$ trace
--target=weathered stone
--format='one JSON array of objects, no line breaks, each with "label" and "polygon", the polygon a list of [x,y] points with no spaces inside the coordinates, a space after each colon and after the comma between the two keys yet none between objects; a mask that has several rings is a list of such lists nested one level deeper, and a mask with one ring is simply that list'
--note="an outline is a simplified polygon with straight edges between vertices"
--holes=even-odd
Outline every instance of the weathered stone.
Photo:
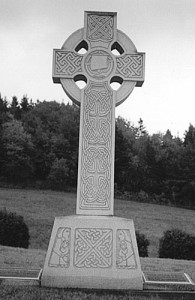
[{"label": "weathered stone", "polygon": [[118,289],[137,289],[141,290],[143,286],[142,278],[140,278],[141,270],[137,248],[133,221],[121,218],[114,217],[98,216],[70,216],[56,218],[51,237],[49,248],[47,254],[42,281],[42,285],[56,286],[61,287],[97,288]]},{"label": "weathered stone", "polygon": [[[75,32],[66,40],[61,49],[55,49],[53,56],[53,80],[57,83],[61,83],[65,91],[74,102],[81,105],[80,129],[79,150],[79,164],[77,198],[77,214],[98,215],[113,215],[114,203],[114,175],[115,105],[119,104],[125,100],[133,90],[134,86],[142,86],[144,79],[144,53],[138,53],[132,41],[122,32],[116,29],[116,13],[92,12],[85,12],[85,27]],[[84,90],[80,90],[75,83],[76,78],[83,79],[88,83]],[[121,88],[117,91],[113,90],[110,85],[112,81],[122,82]],[[87,49],[87,53],[82,55],[74,50],[79,48],[79,44],[84,45]],[[114,55],[111,50],[113,47],[119,49],[122,54],[118,56]]]},{"label": "weathered stone", "polygon": [[[144,79],[144,53],[138,53],[132,41],[122,32],[116,29],[116,13],[108,12],[85,12],[84,28],[80,29],[74,33],[66,40],[61,49],[54,49],[53,54],[53,83],[60,83],[69,97],[81,107],[80,118],[79,159],[76,216],[56,218],[53,229],[42,276],[42,286],[73,287],[111,289],[143,289],[143,280],[141,271],[133,221],[114,217],[114,157],[115,135],[115,106],[123,102],[130,94],[135,86],[142,86]],[[86,87],[81,89],[74,83],[79,80],[86,81]],[[117,91],[113,90],[111,85],[115,81],[122,85]],[[85,54],[78,53],[82,48],[86,49]],[[113,49],[118,50],[118,55],[114,55]]]}]

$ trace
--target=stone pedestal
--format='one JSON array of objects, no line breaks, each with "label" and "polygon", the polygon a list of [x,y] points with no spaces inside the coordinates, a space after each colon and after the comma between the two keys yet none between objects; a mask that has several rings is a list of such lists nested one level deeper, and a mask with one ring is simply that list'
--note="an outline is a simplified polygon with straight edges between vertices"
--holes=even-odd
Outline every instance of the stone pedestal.
[{"label": "stone pedestal", "polygon": [[76,216],[60,217],[56,218],[54,224],[50,242],[46,258],[41,282],[42,286],[66,288],[83,288],[106,289],[124,289],[143,290],[143,281],[136,241],[133,221],[124,218],[100,216],[80,216]]}]

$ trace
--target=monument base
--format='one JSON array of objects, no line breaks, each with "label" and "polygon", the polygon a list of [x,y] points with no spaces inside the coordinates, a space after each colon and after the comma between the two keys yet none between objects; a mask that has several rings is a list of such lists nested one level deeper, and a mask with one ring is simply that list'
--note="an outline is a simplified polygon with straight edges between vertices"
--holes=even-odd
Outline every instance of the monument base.
[{"label": "monument base", "polygon": [[75,215],[77,216],[59,217],[55,218],[55,220],[47,253],[41,281],[42,286],[66,288],[83,288],[106,289],[122,289],[143,290],[143,280],[135,234],[133,220],[109,216],[108,217],[100,216],[89,216]]}]

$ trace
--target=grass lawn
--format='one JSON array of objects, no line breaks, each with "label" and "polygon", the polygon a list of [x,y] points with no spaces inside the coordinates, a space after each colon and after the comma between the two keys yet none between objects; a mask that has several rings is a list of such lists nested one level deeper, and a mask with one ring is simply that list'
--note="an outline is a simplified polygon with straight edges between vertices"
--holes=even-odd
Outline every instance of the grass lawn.
[{"label": "grass lawn", "polygon": [[[7,189],[0,189],[0,209],[6,208],[9,211],[22,215],[29,228],[31,240],[29,249],[23,249],[0,246],[0,267],[6,267],[43,268],[43,266],[55,216],[70,215],[74,215],[76,207],[76,195],[68,193],[48,191]],[[145,234],[150,241],[149,258],[141,258],[141,262],[142,270],[181,271],[188,273],[195,282],[195,261],[188,261],[165,259],[157,259],[158,249],[158,242],[164,231],[171,228],[179,228],[189,233],[194,233],[195,223],[195,211],[190,210],[136,202],[130,201],[124,201],[115,199],[115,215],[120,217],[131,218],[134,220],[136,230]],[[0,288],[0,300],[14,299],[18,300],[65,299],[90,299],[115,300],[119,299],[123,300],[132,299],[142,300],[147,299],[157,300],[162,299],[157,296],[133,296],[126,292],[119,292],[105,291],[95,292],[78,290],[48,289],[44,288],[13,286],[2,286]]]},{"label": "grass lawn", "polygon": [[[48,245],[54,220],[56,216],[74,215],[76,210],[76,194],[50,191],[28,190],[6,189],[0,189],[0,209],[6,208],[9,211],[22,215],[29,228],[31,240],[30,241],[30,249],[40,249],[47,250]],[[144,233],[150,242],[149,253],[149,257],[158,257],[158,247],[159,239],[165,230],[173,228],[178,228],[194,235],[195,223],[195,211],[191,210],[165,206],[134,202],[135,201],[125,201],[115,199],[115,215],[122,217],[129,218],[134,220],[135,227],[140,233]]]},{"label": "grass lawn", "polygon": [[[187,299],[185,298],[178,298],[178,296],[169,298],[162,298],[159,296],[144,295],[136,296],[127,291],[98,291],[75,289],[76,290],[66,289],[60,289],[42,288],[26,286],[18,286],[0,285],[0,300],[8,300],[12,299],[17,300],[36,300],[47,299],[64,300],[62,299],[83,300],[85,299],[94,300],[143,300],[151,299],[149,300],[172,299],[170,300]],[[28,268],[43,268],[46,252],[45,250],[29,249],[23,249],[1,246],[0,247],[0,262],[1,268],[17,267]],[[178,271],[187,272],[195,282],[195,261],[189,261],[165,259],[151,258],[141,258],[141,266],[143,271],[151,270],[156,271]]]},{"label": "grass lawn", "polygon": [[184,295],[179,296],[177,295],[160,295],[162,296],[154,295],[150,295],[145,293],[141,295],[126,291],[114,292],[116,291],[98,291],[76,290],[53,289],[47,288],[25,287],[5,286],[1,288],[1,294],[0,299],[5,300],[188,300],[194,300],[193,295],[188,295],[184,299]]},{"label": "grass lawn", "polygon": [[[30,249],[14,248],[12,247],[0,246],[0,264],[1,268],[19,267],[24,268],[43,268],[44,263],[46,254],[46,250]],[[148,258],[140,258],[141,262],[141,266],[143,271],[151,271],[178,272],[180,271],[188,273],[195,283],[195,261],[175,260],[170,259]]]}]

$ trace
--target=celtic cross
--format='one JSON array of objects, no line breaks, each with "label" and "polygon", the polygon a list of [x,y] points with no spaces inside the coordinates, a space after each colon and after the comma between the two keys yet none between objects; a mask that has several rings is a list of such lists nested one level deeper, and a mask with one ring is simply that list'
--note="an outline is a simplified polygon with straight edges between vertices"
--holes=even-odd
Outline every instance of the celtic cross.
[{"label": "celtic cross", "polygon": [[[85,12],[84,27],[75,32],[66,40],[61,49],[54,49],[53,54],[53,82],[61,84],[68,96],[81,107],[80,116],[79,159],[77,196],[77,215],[56,217],[53,228],[44,266],[41,285],[46,286],[76,288],[124,289],[143,290],[143,279],[136,240],[134,224],[132,219],[126,219],[113,216],[114,204],[114,157],[115,135],[115,106],[123,102],[130,94],[135,86],[142,86],[144,79],[144,53],[138,53],[132,41],[122,32],[116,29],[116,13],[104,12]],[[82,90],[76,84],[80,79],[87,84]],[[121,87],[117,90],[112,89],[112,82],[117,82]]]},{"label": "celtic cross", "polygon": [[[84,27],[75,32],[66,40],[61,49],[54,49],[53,54],[53,79],[54,83],[60,83],[67,94],[75,103],[81,105],[80,126],[79,151],[78,186],[77,191],[77,214],[92,215],[113,215],[114,203],[114,168],[115,124],[115,106],[123,102],[130,94],[135,86],[141,86],[144,81],[144,62],[145,58],[144,53],[138,53],[132,41],[122,32],[116,29],[117,16],[116,13],[108,12],[85,12]],[[81,89],[74,83],[82,79],[86,84],[85,88]],[[111,84],[117,81],[121,86],[117,91],[112,89]],[[80,49],[85,49],[86,53],[82,54]],[[114,55],[114,50],[117,50],[118,54]]]}]

